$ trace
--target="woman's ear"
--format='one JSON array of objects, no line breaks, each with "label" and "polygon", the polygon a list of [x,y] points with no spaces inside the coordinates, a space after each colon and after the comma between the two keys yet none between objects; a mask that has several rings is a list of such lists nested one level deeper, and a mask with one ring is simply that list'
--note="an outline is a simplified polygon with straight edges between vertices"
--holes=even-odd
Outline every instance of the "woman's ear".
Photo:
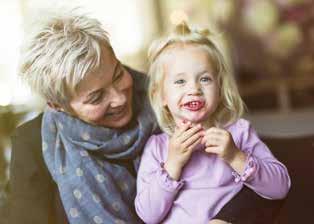
[{"label": "woman's ear", "polygon": [[55,103],[48,101],[47,104],[49,107],[55,110],[65,112],[65,110],[59,105]]}]

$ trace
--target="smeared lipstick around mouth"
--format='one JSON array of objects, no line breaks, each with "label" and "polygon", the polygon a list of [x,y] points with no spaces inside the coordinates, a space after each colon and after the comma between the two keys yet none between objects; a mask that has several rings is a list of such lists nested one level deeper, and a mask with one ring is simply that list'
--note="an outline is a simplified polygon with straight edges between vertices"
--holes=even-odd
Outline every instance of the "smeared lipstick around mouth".
[{"label": "smeared lipstick around mouth", "polygon": [[185,103],[181,106],[185,109],[192,111],[196,111],[200,110],[204,107],[205,103],[204,101],[192,101]]}]

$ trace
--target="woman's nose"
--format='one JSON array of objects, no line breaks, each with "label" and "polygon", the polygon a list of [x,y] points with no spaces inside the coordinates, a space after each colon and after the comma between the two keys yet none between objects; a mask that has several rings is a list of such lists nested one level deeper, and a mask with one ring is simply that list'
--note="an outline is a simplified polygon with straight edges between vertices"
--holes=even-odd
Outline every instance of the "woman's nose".
[{"label": "woman's nose", "polygon": [[110,97],[111,104],[110,105],[112,108],[122,106],[126,103],[127,99],[126,95],[121,91],[115,88],[112,88],[111,92]]}]

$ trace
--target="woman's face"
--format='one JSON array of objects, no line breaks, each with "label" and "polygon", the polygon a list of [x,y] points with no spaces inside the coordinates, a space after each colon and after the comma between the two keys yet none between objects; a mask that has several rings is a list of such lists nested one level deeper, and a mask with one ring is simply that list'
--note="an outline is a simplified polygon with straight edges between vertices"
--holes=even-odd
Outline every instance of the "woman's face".
[{"label": "woman's face", "polygon": [[88,74],[79,84],[76,93],[72,98],[70,102],[71,114],[88,123],[110,128],[121,128],[128,124],[132,117],[132,91],[133,81],[131,75],[125,69],[117,59],[113,53],[106,49],[102,53],[102,64],[100,68],[97,72]]}]

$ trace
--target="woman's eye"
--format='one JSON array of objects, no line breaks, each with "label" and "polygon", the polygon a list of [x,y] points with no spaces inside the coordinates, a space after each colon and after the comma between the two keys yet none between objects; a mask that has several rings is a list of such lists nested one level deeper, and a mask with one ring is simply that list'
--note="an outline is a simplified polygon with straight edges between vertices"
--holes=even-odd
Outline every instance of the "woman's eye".
[{"label": "woman's eye", "polygon": [[177,84],[181,84],[185,83],[185,80],[181,79],[177,80],[173,83]]},{"label": "woman's eye", "polygon": [[122,69],[114,79],[113,82],[117,82],[121,80],[124,74],[124,72]]},{"label": "woman's eye", "polygon": [[103,94],[101,94],[103,93],[99,94],[93,98],[92,99],[90,102],[91,104],[95,105],[101,102],[101,101]]}]

